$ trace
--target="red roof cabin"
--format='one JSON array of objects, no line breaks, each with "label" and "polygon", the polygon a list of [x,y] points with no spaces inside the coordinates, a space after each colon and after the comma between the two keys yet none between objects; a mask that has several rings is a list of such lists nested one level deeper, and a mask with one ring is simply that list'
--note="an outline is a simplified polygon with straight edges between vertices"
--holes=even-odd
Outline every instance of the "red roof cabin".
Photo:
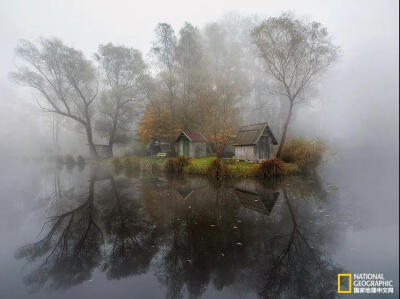
[{"label": "red roof cabin", "polygon": [[207,141],[205,137],[201,133],[193,132],[189,130],[182,130],[175,142],[177,149],[177,153],[179,156],[196,157],[206,157],[206,147]]}]

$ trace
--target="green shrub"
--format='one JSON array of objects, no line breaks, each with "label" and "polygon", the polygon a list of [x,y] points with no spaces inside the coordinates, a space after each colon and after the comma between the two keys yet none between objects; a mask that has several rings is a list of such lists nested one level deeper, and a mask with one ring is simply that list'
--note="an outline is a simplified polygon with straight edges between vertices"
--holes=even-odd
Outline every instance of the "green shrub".
[{"label": "green shrub", "polygon": [[282,175],[283,174],[284,166],[282,161],[275,158],[271,158],[273,159],[266,160],[259,164],[259,165],[256,172],[256,176],[262,179],[269,177],[277,177]]},{"label": "green shrub", "polygon": [[137,158],[131,157],[129,158],[125,158],[124,161],[124,167],[132,170],[136,171],[140,170],[140,162]]},{"label": "green shrub", "polygon": [[125,176],[129,178],[136,178],[140,176],[140,172],[137,171],[133,169],[127,168],[121,169],[123,168],[120,168],[115,170],[115,172],[118,176],[120,173],[124,173]]},{"label": "green shrub", "polygon": [[318,139],[314,140],[303,138],[296,138],[291,140],[284,146],[281,157],[284,162],[291,163],[295,163],[298,167],[301,174],[309,174],[315,171],[322,161],[323,156],[327,149],[327,147],[322,141]]},{"label": "green shrub", "polygon": [[167,173],[181,174],[183,173],[185,166],[189,165],[190,163],[190,158],[184,156],[180,156],[176,158],[168,158],[165,160],[164,167]]},{"label": "green shrub", "polygon": [[222,163],[220,159],[217,158],[210,163],[207,169],[207,174],[213,177],[219,178],[222,177],[229,175],[229,170],[226,164]]},{"label": "green shrub", "polygon": [[179,169],[180,169],[190,164],[191,160],[191,158],[183,156],[180,156],[176,158],[176,164]]},{"label": "green shrub", "polygon": [[69,154],[65,156],[65,164],[71,166],[75,165],[76,162],[74,158],[71,154]]},{"label": "green shrub", "polygon": [[79,155],[76,160],[76,163],[79,165],[84,165],[85,163],[85,162],[84,158],[80,155]]},{"label": "green shrub", "polygon": [[164,167],[166,171],[166,172],[171,174],[174,173],[174,162],[175,158],[168,158],[165,160]]},{"label": "green shrub", "polygon": [[123,168],[122,167],[122,159],[118,157],[116,157],[112,159],[112,163],[115,169]]},{"label": "green shrub", "polygon": [[141,166],[142,171],[152,173],[153,168],[153,164],[156,163],[151,159],[143,159],[141,160],[141,164],[142,168]]}]

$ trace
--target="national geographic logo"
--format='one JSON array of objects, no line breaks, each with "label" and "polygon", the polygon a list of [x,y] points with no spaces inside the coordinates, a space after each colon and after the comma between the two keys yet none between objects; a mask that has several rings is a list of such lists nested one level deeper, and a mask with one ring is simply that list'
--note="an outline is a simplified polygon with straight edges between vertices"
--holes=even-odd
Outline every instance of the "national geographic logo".
[{"label": "national geographic logo", "polygon": [[339,294],[348,294],[352,293],[367,294],[394,294],[393,280],[389,280],[385,279],[383,273],[339,273],[337,276],[337,290]]}]

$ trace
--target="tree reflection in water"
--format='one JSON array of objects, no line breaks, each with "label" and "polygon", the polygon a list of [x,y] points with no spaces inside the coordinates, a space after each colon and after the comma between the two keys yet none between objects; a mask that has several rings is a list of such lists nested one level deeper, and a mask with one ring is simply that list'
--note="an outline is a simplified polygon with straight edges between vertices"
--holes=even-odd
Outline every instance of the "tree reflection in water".
[{"label": "tree reflection in water", "polygon": [[109,173],[102,175],[96,169],[90,176],[87,193],[83,194],[64,192],[59,179],[55,180],[55,195],[63,211],[49,218],[44,227],[45,235],[41,240],[18,249],[15,256],[34,263],[31,273],[26,275],[24,281],[33,290],[38,290],[47,284],[53,288],[68,288],[90,279],[93,270],[98,267],[104,271],[108,279],[119,279],[154,271],[161,283],[166,286],[166,298],[181,298],[187,295],[194,298],[201,296],[211,283],[217,291],[231,285],[264,298],[327,298],[335,296],[336,274],[341,271],[330,261],[327,249],[329,241],[338,229],[334,221],[329,220],[320,213],[328,204],[333,193],[326,192],[319,181],[313,179],[303,180],[292,178],[263,184],[253,181],[212,181],[202,178],[115,177]]},{"label": "tree reflection in water", "polygon": [[[40,258],[43,258],[39,266],[24,278],[25,283],[34,289],[40,289],[50,277],[54,288],[67,288],[82,282],[90,278],[92,269],[100,265],[102,258],[103,233],[96,221],[97,208],[94,204],[94,180],[90,180],[89,185],[89,191],[86,200],[75,208],[61,214],[50,217],[46,224],[51,227],[45,236],[40,240],[32,244],[27,245],[19,249],[16,254],[17,258],[25,258],[29,261],[35,261]],[[60,192],[56,192],[58,197]]]}]

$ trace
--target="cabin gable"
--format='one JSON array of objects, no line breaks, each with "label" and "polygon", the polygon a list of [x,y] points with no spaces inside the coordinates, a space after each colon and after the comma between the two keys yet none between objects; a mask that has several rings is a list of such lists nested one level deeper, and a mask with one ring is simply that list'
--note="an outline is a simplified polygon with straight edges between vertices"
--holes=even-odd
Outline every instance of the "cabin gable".
[{"label": "cabin gable", "polygon": [[177,152],[179,156],[186,156],[195,158],[196,157],[202,157],[206,156],[206,140],[202,134],[193,132],[187,130],[183,130],[179,135],[176,141]]},{"label": "cabin gable", "polygon": [[243,126],[240,128],[234,143],[233,144],[235,147],[235,156],[236,160],[240,160],[258,162],[269,159],[273,158],[273,145],[277,145],[277,141],[267,123],[265,123]]}]

